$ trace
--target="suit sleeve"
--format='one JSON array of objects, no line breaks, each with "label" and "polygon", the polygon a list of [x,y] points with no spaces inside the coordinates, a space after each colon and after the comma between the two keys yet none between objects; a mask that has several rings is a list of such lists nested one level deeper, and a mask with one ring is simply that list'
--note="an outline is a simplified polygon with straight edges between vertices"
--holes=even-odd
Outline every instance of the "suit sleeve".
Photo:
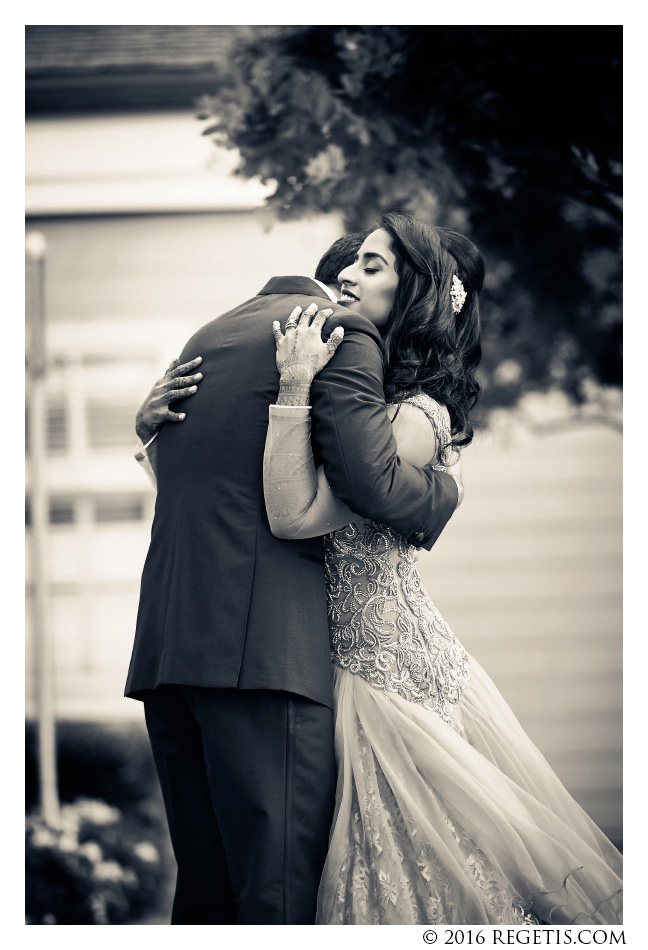
[{"label": "suit sleeve", "polygon": [[324,337],[340,324],[345,327],[345,338],[332,360],[314,380],[311,392],[313,441],[316,453],[323,461],[326,477],[333,491],[352,511],[395,529],[415,545],[429,550],[436,541],[457,506],[458,490],[454,479],[445,473],[429,468],[419,469],[399,458],[384,398],[382,360],[377,331],[369,321],[357,314],[339,311],[327,321]]}]

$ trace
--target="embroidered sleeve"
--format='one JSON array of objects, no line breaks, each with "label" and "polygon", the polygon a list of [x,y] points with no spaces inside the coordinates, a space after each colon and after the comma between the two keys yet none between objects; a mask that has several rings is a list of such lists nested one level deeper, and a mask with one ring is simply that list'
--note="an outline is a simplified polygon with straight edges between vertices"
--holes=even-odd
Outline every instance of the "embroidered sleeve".
[{"label": "embroidered sleeve", "polygon": [[344,526],[353,520],[354,515],[348,507],[334,496],[327,482],[323,468],[315,469],[310,438],[311,428],[310,409],[301,407],[271,406],[263,466],[264,492],[267,515],[272,532],[278,537],[288,539],[315,537]]}]

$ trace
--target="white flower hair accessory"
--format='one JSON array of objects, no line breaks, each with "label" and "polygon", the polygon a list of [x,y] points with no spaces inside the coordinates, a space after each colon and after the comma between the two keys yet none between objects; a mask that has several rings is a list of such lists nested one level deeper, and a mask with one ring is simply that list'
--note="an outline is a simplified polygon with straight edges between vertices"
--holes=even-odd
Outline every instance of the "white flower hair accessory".
[{"label": "white flower hair accessory", "polygon": [[459,278],[453,274],[452,283],[450,294],[452,301],[452,307],[453,313],[457,314],[460,313],[464,304],[467,294],[463,284]]}]

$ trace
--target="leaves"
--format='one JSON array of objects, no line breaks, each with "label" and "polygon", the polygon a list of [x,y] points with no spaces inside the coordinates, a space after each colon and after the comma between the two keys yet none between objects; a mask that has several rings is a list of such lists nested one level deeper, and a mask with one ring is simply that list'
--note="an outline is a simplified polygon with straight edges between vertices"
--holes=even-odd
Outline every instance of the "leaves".
[{"label": "leaves", "polygon": [[584,379],[621,382],[620,253],[621,191],[621,31],[619,27],[302,26],[246,28],[233,54],[222,87],[201,100],[202,115],[210,118],[205,134],[241,153],[241,173],[278,182],[268,204],[280,218],[340,209],[350,230],[370,226],[377,212],[386,207],[408,208],[428,222],[464,230],[482,248],[491,277],[483,294],[484,354],[481,372],[487,403],[512,402],[530,388],[559,384],[576,400],[585,398]]}]

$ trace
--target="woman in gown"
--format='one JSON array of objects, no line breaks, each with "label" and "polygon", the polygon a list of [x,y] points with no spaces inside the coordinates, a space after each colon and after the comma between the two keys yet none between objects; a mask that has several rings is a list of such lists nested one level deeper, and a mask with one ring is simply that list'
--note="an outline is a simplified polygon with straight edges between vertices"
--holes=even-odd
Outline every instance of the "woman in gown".
[{"label": "woman in gown", "polygon": [[[271,407],[264,467],[264,487],[271,528],[282,539],[323,535],[333,665],[338,776],[335,815],[319,894],[318,924],[615,924],[621,922],[621,855],[572,798],[526,734],[488,676],[462,646],[421,584],[415,548],[393,530],[357,516],[331,494],[322,469],[315,470],[311,448],[309,408]],[[387,213],[364,242],[354,264],[341,272],[342,302],[357,308],[380,328],[385,347],[385,384],[399,455],[417,465],[448,466],[473,435],[468,416],[479,391],[473,372],[480,356],[478,295],[483,279],[483,263],[472,243],[454,232],[428,227],[408,215]],[[322,320],[297,312],[288,319],[285,335],[274,325],[280,378],[307,386],[336,349],[321,340]]]}]

